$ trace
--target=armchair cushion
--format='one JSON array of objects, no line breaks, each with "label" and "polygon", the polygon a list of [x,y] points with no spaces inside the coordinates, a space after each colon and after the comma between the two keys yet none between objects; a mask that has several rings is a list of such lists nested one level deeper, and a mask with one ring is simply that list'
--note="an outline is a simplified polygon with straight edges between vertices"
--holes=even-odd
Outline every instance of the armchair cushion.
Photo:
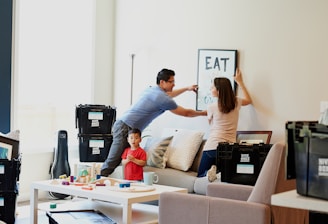
[{"label": "armchair cushion", "polygon": [[253,186],[245,185],[233,184],[221,183],[217,182],[219,183],[212,183],[208,185],[207,190],[207,195],[213,197],[225,198],[238,200],[247,201],[253,189]]}]

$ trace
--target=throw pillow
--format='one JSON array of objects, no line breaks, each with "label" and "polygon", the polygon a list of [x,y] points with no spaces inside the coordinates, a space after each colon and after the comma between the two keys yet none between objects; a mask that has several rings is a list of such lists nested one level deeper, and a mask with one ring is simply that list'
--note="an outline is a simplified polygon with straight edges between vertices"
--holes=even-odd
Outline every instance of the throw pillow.
[{"label": "throw pillow", "polygon": [[202,142],[204,134],[204,132],[182,129],[178,129],[171,142],[167,150],[167,166],[173,168],[184,171],[188,171],[192,164]]},{"label": "throw pillow", "polygon": [[147,152],[147,165],[150,166],[164,169],[166,165],[166,160],[164,159],[164,155],[167,149],[167,148],[171,141],[173,137],[174,136],[169,136],[171,137],[167,137],[159,139],[160,138],[151,139],[150,142],[146,144],[145,149]]}]

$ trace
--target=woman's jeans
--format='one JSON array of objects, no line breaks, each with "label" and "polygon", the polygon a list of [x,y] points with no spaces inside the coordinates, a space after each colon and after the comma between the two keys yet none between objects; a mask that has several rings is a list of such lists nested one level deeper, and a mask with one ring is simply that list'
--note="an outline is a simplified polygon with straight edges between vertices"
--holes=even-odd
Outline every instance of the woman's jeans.
[{"label": "woman's jeans", "polygon": [[206,176],[207,172],[211,167],[212,165],[216,165],[217,160],[216,157],[216,148],[215,150],[211,150],[203,151],[202,157],[200,163],[198,170],[198,177],[202,177]]}]

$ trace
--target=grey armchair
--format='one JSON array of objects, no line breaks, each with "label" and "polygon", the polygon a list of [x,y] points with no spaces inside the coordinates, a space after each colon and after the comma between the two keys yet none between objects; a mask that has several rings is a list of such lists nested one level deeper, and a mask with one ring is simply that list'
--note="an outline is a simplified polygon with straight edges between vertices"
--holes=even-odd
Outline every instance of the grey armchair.
[{"label": "grey armchair", "polygon": [[274,207],[270,205],[272,194],[288,190],[295,188],[295,183],[287,183],[285,179],[285,145],[278,143],[273,145],[263,165],[255,186],[221,183],[212,183],[208,185],[206,196],[189,194],[173,193],[166,192],[160,195],[159,206],[159,224],[169,224],[173,223],[178,224],[207,224],[232,224],[249,223],[264,224],[277,223],[281,224],[286,223],[308,223],[308,212],[303,210]]}]

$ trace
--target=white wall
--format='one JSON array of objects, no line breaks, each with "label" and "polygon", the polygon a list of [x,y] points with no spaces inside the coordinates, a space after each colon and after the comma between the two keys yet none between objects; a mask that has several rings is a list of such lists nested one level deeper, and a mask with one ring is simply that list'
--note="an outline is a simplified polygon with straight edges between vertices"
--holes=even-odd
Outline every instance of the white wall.
[{"label": "white wall", "polygon": [[[176,71],[176,87],[180,87],[197,82],[197,58],[198,49],[204,48],[213,49],[237,49],[239,53],[238,63],[244,74],[244,80],[254,100],[254,105],[243,108],[240,115],[239,130],[254,129],[268,129],[273,130],[272,142],[284,141],[285,121],[290,120],[318,120],[320,100],[328,100],[328,90],[326,86],[328,79],[327,55],[328,45],[328,26],[324,25],[328,18],[327,10],[328,2],[323,0],[291,0],[287,1],[281,0],[271,1],[245,0],[156,0],[121,0],[116,2],[115,63],[115,82],[114,102],[118,109],[118,117],[130,106],[131,54],[135,54],[133,96],[134,101],[142,89],[149,85],[154,85],[157,72],[164,67],[171,68]],[[167,112],[151,124],[150,129],[154,132],[160,132],[163,127],[200,129],[207,131],[208,127],[206,118],[180,118]],[[176,98],[179,104],[185,107],[195,108],[196,104],[195,96],[190,92]]]}]

